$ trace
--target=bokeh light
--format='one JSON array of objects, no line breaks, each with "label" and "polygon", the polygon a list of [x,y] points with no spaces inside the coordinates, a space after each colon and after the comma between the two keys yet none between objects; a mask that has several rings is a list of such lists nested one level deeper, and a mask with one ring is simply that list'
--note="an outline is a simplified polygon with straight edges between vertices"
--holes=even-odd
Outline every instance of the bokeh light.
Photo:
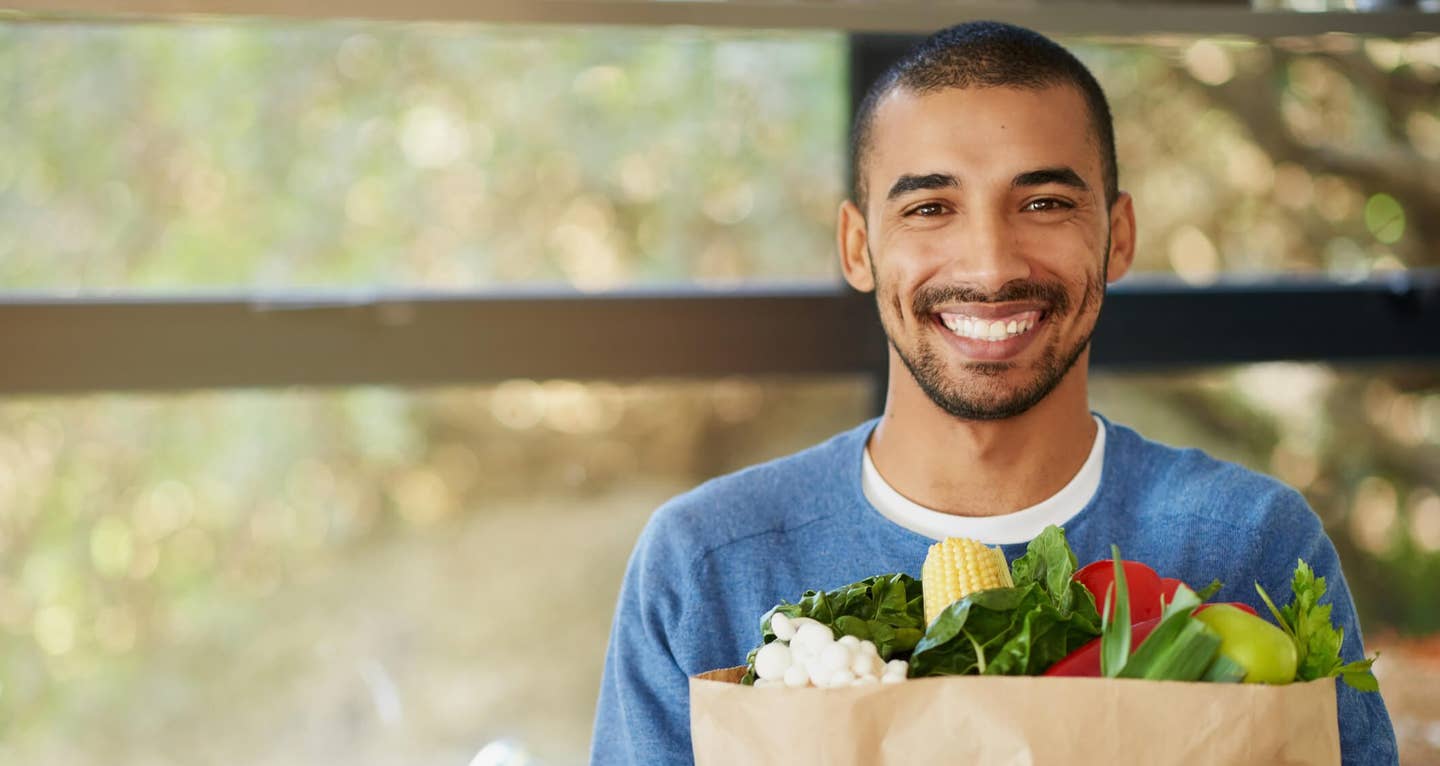
[{"label": "bokeh light", "polygon": [[[416,748],[451,763],[488,741],[491,760],[547,749],[547,764],[583,760],[603,637],[628,549],[654,505],[708,477],[811,444],[871,413],[875,392],[858,382],[733,379],[687,383],[512,380],[485,386],[417,391],[383,388],[6,399],[0,411],[0,718],[29,728],[0,747],[34,747],[16,763],[200,761],[222,751],[233,762],[265,762],[294,730],[377,761],[416,762]],[[18,90],[0,126],[0,289],[470,287],[545,281],[591,290],[682,280],[718,285],[773,278],[835,279],[832,215],[844,191],[844,46],[840,34],[365,24],[206,24],[187,25],[12,25],[1,28],[0,68],[38,85]],[[1178,37],[1152,41],[1073,41],[1113,98],[1123,188],[1135,194],[1141,237],[1136,270],[1177,274],[1192,284],[1278,270],[1352,278],[1437,263],[1427,228],[1435,203],[1383,179],[1389,158],[1440,159],[1440,40],[1290,40],[1272,44]],[[1101,411],[1161,439],[1196,446],[1271,473],[1304,492],[1338,542],[1369,627],[1433,632],[1433,582],[1424,580],[1440,553],[1440,508],[1432,478],[1440,437],[1440,385],[1430,371],[1271,364],[1125,380]],[[157,740],[196,757],[154,753]],[[348,760],[306,751],[299,762]]]},{"label": "bokeh light", "polygon": [[1403,208],[1394,197],[1384,193],[1371,196],[1366,202],[1364,215],[1367,228],[1376,239],[1385,244],[1392,244],[1400,240],[1405,231],[1405,213]]},{"label": "bokeh light", "polygon": [[1410,534],[1417,546],[1429,553],[1440,553],[1440,495],[1428,488],[1422,488],[1413,492],[1408,505],[1408,514],[1410,521]]}]

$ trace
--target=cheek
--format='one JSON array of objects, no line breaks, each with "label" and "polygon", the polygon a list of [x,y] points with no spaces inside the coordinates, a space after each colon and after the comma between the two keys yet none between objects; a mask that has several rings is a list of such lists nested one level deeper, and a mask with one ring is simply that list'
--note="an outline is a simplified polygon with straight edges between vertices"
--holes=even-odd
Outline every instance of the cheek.
[{"label": "cheek", "polygon": [[877,301],[879,302],[881,311],[899,319],[904,317],[901,283],[895,274],[889,273],[882,269],[875,274],[876,290]]},{"label": "cheek", "polygon": [[1105,254],[1102,248],[1104,242],[1092,243],[1086,238],[1076,236],[1065,240],[1053,239],[1027,242],[1024,252],[1032,254],[1032,262],[1052,279],[1057,279],[1076,289],[1087,288],[1093,281],[1104,279]]},{"label": "cheek", "polygon": [[902,295],[913,294],[916,288],[932,279],[937,271],[943,267],[945,249],[937,243],[911,234],[904,236],[893,236],[887,239],[887,246],[872,259],[872,266],[876,271],[876,283]]},{"label": "cheek", "polygon": [[878,281],[881,286],[878,292],[884,302],[886,308],[897,320],[909,322],[914,320],[913,303],[919,288],[928,283],[925,275],[913,269],[898,268],[887,271],[882,270]]}]

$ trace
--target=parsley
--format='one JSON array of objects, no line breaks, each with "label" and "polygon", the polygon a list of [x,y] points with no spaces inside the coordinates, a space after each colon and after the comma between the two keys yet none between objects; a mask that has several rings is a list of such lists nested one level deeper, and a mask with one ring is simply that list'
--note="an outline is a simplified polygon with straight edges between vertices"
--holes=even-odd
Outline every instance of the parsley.
[{"label": "parsley", "polygon": [[1350,686],[1362,691],[1378,691],[1378,685],[1371,668],[1378,656],[1346,664],[1341,661],[1340,652],[1344,637],[1343,629],[1334,627],[1330,619],[1332,605],[1319,603],[1326,591],[1325,577],[1316,577],[1311,567],[1302,559],[1298,561],[1291,585],[1295,599],[1287,606],[1279,610],[1263,588],[1256,582],[1257,591],[1268,607],[1279,625],[1293,640],[1297,653],[1297,682],[1339,676]]}]

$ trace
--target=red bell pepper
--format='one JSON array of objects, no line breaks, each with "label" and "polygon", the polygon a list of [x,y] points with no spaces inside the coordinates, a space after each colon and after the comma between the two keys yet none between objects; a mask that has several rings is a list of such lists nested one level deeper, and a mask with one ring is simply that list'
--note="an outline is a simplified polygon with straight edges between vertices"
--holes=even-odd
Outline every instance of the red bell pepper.
[{"label": "red bell pepper", "polygon": [[[1131,625],[1160,617],[1161,612],[1161,596],[1165,589],[1162,579],[1152,568],[1138,561],[1123,561],[1129,594]],[[1106,594],[1115,581],[1113,562],[1108,560],[1100,560],[1083,567],[1075,573],[1073,579],[1081,583],[1093,594],[1098,610],[1104,611]],[[1170,588],[1168,598],[1173,598],[1174,589]]]},{"label": "red bell pepper", "polygon": [[[1048,676],[1068,676],[1101,677],[1101,638],[1095,638],[1078,648],[1046,670],[1043,675]],[[1131,623],[1131,648],[1137,648],[1159,624],[1160,620],[1158,616],[1141,622]],[[1127,577],[1131,574],[1127,570]]]}]

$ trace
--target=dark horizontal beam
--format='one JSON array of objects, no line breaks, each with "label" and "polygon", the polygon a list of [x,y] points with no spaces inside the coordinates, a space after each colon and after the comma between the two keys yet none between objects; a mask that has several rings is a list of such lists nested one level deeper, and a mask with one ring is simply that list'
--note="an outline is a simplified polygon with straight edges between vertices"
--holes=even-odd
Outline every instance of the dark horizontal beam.
[{"label": "dark horizontal beam", "polygon": [[[715,292],[692,288],[591,295],[576,293],[289,293],[227,296],[70,298],[40,295],[0,295],[0,392],[62,393],[86,391],[379,384],[430,385],[489,382],[511,378],[636,379],[640,378],[879,373],[885,365],[885,343],[871,298],[828,285]],[[1184,367],[1275,360],[1326,360],[1339,362],[1440,361],[1440,276],[1432,272],[1415,272],[1350,286],[1309,280],[1190,287],[1169,281],[1138,281],[1111,289],[1095,337],[1093,364],[1112,367]]]},{"label": "dark horizontal beam", "polygon": [[596,296],[566,293],[440,295],[391,293],[373,297],[298,293],[182,299],[126,298],[73,301],[36,298],[0,301],[0,391],[61,391],[312,385],[385,384],[422,385],[502,380],[509,378],[635,378],[775,373],[820,374],[864,370],[883,354],[883,342],[863,299],[826,288],[718,293],[693,290]]},{"label": "dark horizontal beam", "polygon": [[1096,331],[1091,363],[1103,366],[1138,367],[1170,367],[1274,361],[1389,362],[1415,361],[1440,362],[1440,271],[1414,269],[1351,285],[1307,277],[1263,282],[1232,282],[1196,288],[1169,282],[1130,281],[1112,289]]},{"label": "dark horizontal beam", "polygon": [[1156,34],[1231,35],[1262,38],[1340,33],[1402,37],[1440,32],[1440,15],[1409,8],[1368,12],[1333,12],[1313,13],[1252,11],[1247,2],[1232,0],[1177,2],[943,2],[939,0],[890,0],[886,2],[840,2],[828,0],[416,0],[398,4],[387,0],[329,0],[321,4],[290,0],[0,0],[0,20],[126,20],[147,19],[202,20],[208,17],[258,17],[288,19],[364,19],[402,21],[470,21],[516,23],[675,25],[745,28],[829,29],[862,32],[916,33],[932,31],[967,19],[990,19],[1028,26],[1051,34],[1131,36]]}]

